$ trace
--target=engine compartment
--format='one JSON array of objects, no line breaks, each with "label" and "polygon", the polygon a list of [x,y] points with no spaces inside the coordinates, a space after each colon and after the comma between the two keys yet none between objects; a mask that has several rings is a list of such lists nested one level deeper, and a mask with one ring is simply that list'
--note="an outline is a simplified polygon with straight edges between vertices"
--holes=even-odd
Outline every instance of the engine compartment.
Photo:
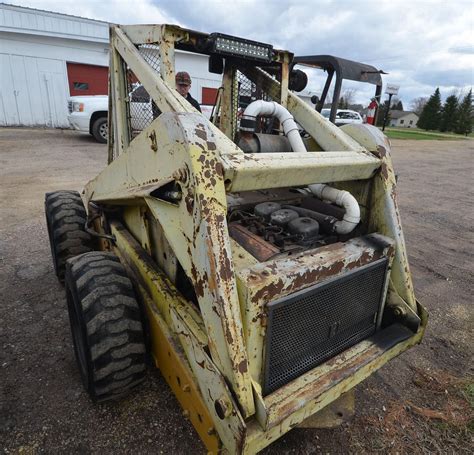
[{"label": "engine compartment", "polygon": [[228,194],[228,223],[230,236],[247,251],[260,261],[266,261],[274,258],[324,246],[352,238],[360,234],[360,229],[356,229],[349,235],[339,235],[336,231],[335,225],[344,216],[344,210],[336,205],[320,200],[305,190],[291,188],[256,191],[252,191]]}]

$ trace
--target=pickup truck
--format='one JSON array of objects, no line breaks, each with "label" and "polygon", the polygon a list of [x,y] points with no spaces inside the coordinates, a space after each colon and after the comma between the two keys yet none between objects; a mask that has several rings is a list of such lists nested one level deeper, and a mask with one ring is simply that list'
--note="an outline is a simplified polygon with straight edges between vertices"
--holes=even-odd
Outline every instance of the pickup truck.
[{"label": "pickup truck", "polygon": [[[107,117],[108,115],[108,95],[90,95],[88,96],[71,96],[68,101],[68,109],[69,113],[68,118],[70,124],[73,129],[91,134],[99,143],[107,143],[108,133]],[[133,132],[138,132],[142,130],[157,116],[156,109],[153,109],[151,98],[142,86],[137,86],[130,94],[130,124]],[[202,105],[201,108],[204,115],[209,119],[213,106]]]}]

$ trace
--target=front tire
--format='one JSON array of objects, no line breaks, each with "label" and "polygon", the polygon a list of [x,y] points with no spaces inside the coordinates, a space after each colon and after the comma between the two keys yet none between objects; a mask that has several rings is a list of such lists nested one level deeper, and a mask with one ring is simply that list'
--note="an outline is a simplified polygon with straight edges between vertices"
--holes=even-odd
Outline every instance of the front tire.
[{"label": "front tire", "polygon": [[107,143],[108,137],[108,124],[107,117],[98,117],[94,122],[91,129],[93,137],[95,138],[97,142],[102,143]]},{"label": "front tire", "polygon": [[85,231],[85,227],[87,216],[82,200],[78,192],[62,190],[45,194],[45,211],[48,233],[55,272],[60,282],[64,281],[66,262],[69,258],[94,250],[94,241],[91,235]]},{"label": "front tire", "polygon": [[66,269],[66,295],[75,354],[84,387],[94,401],[100,402],[119,398],[129,393],[131,389],[143,381],[145,374],[145,356],[146,352],[140,308],[133,291],[132,285],[117,257],[111,253],[93,252],[80,255],[68,261]]}]

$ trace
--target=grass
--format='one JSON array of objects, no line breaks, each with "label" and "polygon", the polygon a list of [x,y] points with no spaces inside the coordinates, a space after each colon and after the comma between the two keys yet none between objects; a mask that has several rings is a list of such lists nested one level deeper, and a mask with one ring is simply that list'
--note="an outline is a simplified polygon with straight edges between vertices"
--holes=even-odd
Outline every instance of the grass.
[{"label": "grass", "polygon": [[[426,131],[418,129],[398,128],[386,128],[385,133],[389,138],[396,139],[424,140],[462,140],[467,138],[464,136],[452,133],[443,133],[431,131]],[[470,137],[474,137],[473,132],[467,136]]]}]

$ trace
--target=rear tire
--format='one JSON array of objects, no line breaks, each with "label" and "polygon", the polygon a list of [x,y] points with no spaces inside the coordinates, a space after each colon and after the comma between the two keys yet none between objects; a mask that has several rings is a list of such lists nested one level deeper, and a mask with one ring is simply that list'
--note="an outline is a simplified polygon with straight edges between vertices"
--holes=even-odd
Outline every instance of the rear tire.
[{"label": "rear tire", "polygon": [[144,380],[146,353],[140,307],[135,297],[132,285],[117,257],[111,253],[93,252],[80,255],[68,261],[66,269],[66,295],[75,354],[84,387],[94,401],[100,402],[119,398],[129,393],[129,391]]},{"label": "rear tire", "polygon": [[95,138],[97,142],[102,143],[107,143],[108,137],[108,124],[107,117],[98,117],[94,122],[91,129],[93,137]]},{"label": "rear tire", "polygon": [[85,231],[85,225],[87,217],[85,209],[81,198],[78,192],[74,191],[58,191],[45,194],[45,211],[49,238],[55,273],[60,281],[64,281],[64,278],[67,259],[94,250],[94,242],[92,236]]}]

